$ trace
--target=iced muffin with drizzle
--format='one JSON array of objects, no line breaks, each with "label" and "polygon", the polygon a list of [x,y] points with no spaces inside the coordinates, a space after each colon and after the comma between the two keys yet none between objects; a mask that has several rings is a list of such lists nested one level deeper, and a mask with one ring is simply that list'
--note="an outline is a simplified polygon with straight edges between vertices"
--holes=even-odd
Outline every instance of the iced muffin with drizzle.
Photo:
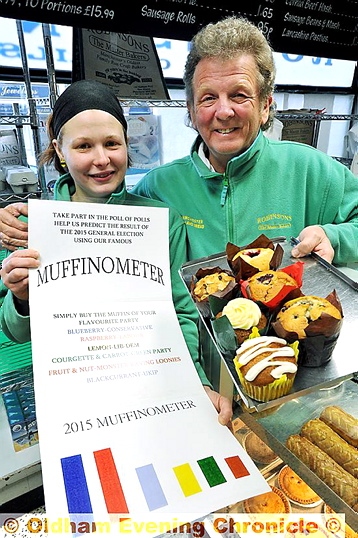
[{"label": "iced muffin with drizzle", "polygon": [[298,346],[298,341],[288,344],[284,339],[271,336],[262,336],[245,340],[236,353],[234,360],[234,365],[243,389],[248,396],[259,401],[266,402],[284,396],[290,392],[297,372]]}]

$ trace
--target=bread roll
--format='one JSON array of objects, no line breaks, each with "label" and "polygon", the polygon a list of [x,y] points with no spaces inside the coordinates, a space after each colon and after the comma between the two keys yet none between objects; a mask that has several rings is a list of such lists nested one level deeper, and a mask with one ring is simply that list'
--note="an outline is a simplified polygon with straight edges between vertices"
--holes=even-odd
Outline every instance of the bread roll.
[{"label": "bread roll", "polygon": [[294,454],[305,464],[329,487],[345,502],[352,508],[356,505],[358,497],[358,480],[345,470],[329,456],[306,438],[300,435],[295,434],[288,438],[286,443],[289,450]]},{"label": "bread roll", "polygon": [[329,426],[344,439],[349,443],[357,448],[358,446],[358,420],[338,406],[328,406],[321,412],[320,419],[323,421]]},{"label": "bread roll", "polygon": [[301,430],[301,434],[325,452],[348,472],[356,478],[358,478],[358,450],[343,439],[326,424],[321,419],[313,419],[304,424]]}]

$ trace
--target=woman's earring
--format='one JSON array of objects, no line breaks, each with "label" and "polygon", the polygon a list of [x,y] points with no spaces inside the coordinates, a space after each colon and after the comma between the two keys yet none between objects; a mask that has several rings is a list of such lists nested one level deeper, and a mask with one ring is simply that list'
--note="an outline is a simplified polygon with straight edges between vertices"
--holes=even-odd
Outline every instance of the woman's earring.
[{"label": "woman's earring", "polygon": [[60,164],[62,167],[66,167],[66,162],[64,158],[63,158],[61,159],[60,160]]}]

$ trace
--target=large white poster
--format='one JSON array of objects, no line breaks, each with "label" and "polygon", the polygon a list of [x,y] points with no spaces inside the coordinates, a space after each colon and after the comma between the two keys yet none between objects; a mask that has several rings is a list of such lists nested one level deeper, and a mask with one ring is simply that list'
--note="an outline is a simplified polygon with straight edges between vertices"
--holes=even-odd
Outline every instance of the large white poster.
[{"label": "large white poster", "polygon": [[114,514],[139,514],[144,521],[162,514],[189,513],[197,517],[269,489],[266,482],[230,431],[218,423],[217,413],[202,386],[183,338],[172,302],[168,248],[168,214],[167,209],[48,201],[29,200],[29,245],[41,253],[41,267],[30,272],[30,309],[36,401],[46,507],[47,513],[62,517],[73,514],[92,514],[103,519]]}]

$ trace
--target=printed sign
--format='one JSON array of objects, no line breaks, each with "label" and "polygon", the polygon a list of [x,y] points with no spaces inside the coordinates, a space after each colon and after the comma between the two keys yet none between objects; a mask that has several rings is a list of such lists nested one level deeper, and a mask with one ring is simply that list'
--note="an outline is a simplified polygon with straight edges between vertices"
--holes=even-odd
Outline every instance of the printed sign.
[{"label": "printed sign", "polygon": [[194,518],[268,490],[268,484],[229,429],[219,424],[216,411],[203,388],[185,343],[172,302],[168,248],[168,209],[68,202],[29,200],[29,245],[41,253],[41,267],[30,273],[30,306],[35,392],[46,509],[50,517],[84,514],[106,518],[113,514],[139,514],[145,519],[156,517],[162,513],[192,513]]},{"label": "printed sign", "polygon": [[126,5],[126,17],[123,16],[123,6],[110,0],[102,0],[97,4],[85,3],[81,0],[74,0],[64,3],[47,0],[1,0],[2,17],[19,18],[19,13],[24,20],[54,23],[77,27],[88,28],[138,35],[186,40],[190,40],[200,27],[210,22],[214,22],[226,16],[234,14],[243,16],[255,23],[269,40],[276,51],[296,54],[352,60],[356,61],[358,54],[358,14],[355,4],[347,0],[264,0],[255,0],[242,6],[233,0],[222,0],[214,10],[211,1],[199,2],[195,0],[150,0],[146,2],[135,0]]}]

